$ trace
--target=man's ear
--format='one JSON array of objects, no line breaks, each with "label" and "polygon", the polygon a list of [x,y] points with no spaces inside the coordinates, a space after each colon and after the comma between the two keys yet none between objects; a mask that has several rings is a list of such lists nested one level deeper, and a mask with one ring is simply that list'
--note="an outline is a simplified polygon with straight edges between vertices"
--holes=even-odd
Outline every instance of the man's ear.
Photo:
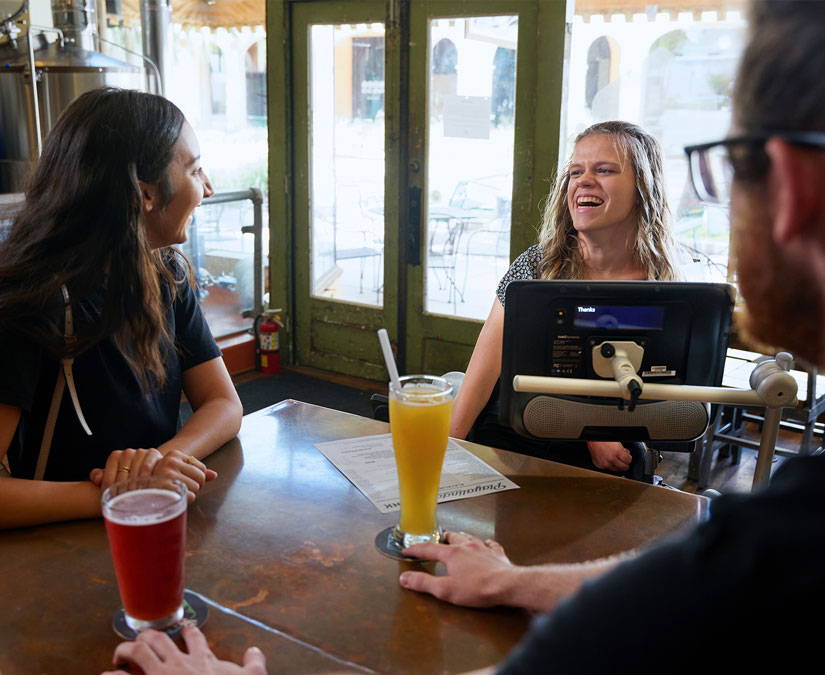
[{"label": "man's ear", "polygon": [[765,149],[771,161],[769,183],[773,205],[773,238],[776,243],[786,243],[797,237],[810,236],[816,230],[823,213],[825,187],[822,183],[822,168],[819,154],[803,147],[792,144],[780,138],[772,138],[766,144]]},{"label": "man's ear", "polygon": [[160,204],[160,193],[157,185],[152,183],[147,183],[138,179],[138,184],[141,192],[142,202],[142,211],[146,214],[158,209]]}]

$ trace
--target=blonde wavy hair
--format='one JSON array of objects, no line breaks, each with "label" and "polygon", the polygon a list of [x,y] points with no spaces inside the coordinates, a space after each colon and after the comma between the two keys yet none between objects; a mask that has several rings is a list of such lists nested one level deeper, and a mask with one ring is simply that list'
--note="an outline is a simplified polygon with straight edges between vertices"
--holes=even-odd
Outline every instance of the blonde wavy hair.
[{"label": "blonde wavy hair", "polygon": [[[634,247],[634,258],[650,280],[673,280],[677,278],[671,258],[673,248],[669,227],[669,211],[664,191],[662,151],[657,140],[634,124],[621,121],[608,121],[591,125],[576,137],[574,145],[586,137],[603,134],[611,135],[621,156],[631,161],[634,169],[637,198],[638,227]],[[543,254],[538,267],[538,277],[546,279],[581,279],[584,275],[584,262],[581,255],[578,238],[567,203],[567,193],[569,181],[569,159],[568,165],[558,174],[553,188],[545,203],[542,223],[539,233],[539,244]]]}]

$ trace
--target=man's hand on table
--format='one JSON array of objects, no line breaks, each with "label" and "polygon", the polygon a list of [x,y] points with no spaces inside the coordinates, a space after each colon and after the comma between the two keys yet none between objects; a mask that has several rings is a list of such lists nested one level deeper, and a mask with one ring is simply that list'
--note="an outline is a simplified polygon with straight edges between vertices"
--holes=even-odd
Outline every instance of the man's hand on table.
[{"label": "man's hand on table", "polygon": [[500,544],[492,540],[483,541],[466,533],[447,532],[444,537],[448,544],[423,544],[412,546],[404,550],[405,555],[443,563],[447,570],[447,576],[436,576],[423,572],[408,571],[400,574],[399,584],[406,589],[427,593],[453,604],[479,608],[503,605],[539,612],[551,610],[563,599],[575,593],[586,580],[600,576],[610,570],[619,562],[634,554],[625,554],[583,563],[518,566],[511,563]]},{"label": "man's hand on table", "polygon": [[[121,643],[115,650],[113,661],[115,665],[128,664],[133,670],[136,665],[147,675],[265,675],[267,674],[264,654],[256,647],[247,648],[243,658],[243,666],[227,661],[220,661],[211,651],[203,634],[196,626],[183,627],[182,633],[188,652],[182,652],[167,635],[150,629],[139,634],[135,641]],[[125,670],[106,671],[103,675],[127,675]]]},{"label": "man's hand on table", "polygon": [[484,541],[462,532],[447,532],[444,537],[448,544],[419,544],[405,549],[405,555],[443,563],[447,569],[447,576],[434,576],[428,573],[408,571],[401,574],[399,581],[401,586],[408,589],[427,593],[451,603],[471,607],[490,607],[508,603],[507,588],[512,577],[518,573],[518,568],[512,564],[499,544],[492,540]]}]

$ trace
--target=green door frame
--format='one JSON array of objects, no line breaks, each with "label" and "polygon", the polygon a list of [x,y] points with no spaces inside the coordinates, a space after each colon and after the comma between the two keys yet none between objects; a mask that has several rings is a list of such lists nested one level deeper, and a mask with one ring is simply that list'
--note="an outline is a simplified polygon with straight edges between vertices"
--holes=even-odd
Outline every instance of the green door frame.
[{"label": "green door frame", "polygon": [[[397,347],[401,372],[433,372],[465,368],[480,327],[479,321],[423,314],[423,264],[412,264],[424,260],[424,237],[416,230],[422,224],[411,222],[410,213],[426,213],[426,203],[414,205],[416,187],[426,196],[426,97],[429,56],[427,25],[429,18],[519,14],[516,107],[516,129],[510,251],[511,260],[535,241],[541,206],[557,164],[562,93],[566,0],[276,0],[267,2],[267,26],[270,199],[270,307],[282,307],[286,332],[281,344],[284,363],[307,365],[373,379],[386,379],[374,329],[385,325]],[[398,227],[385,226],[384,309],[309,298],[309,268],[297,256],[307,256],[309,241],[307,194],[308,168],[306,118],[293,111],[307,110],[306,87],[295,87],[300,78],[307,78],[306,35],[293,32],[298,24],[354,22],[365,17],[385,23],[385,222]]]},{"label": "green door frame", "polygon": [[[410,44],[410,90],[412,101],[410,113],[411,159],[422,169],[410,177],[411,185],[417,186],[426,201],[426,168],[428,103],[426,97],[429,62],[432,46],[428,44],[428,23],[430,19],[510,14],[519,16],[516,86],[516,109],[510,249],[511,260],[535,241],[541,202],[549,189],[548,177],[552,175],[557,165],[562,87],[566,3],[561,0],[417,0],[411,6],[411,33],[417,37]],[[409,319],[406,331],[406,363],[412,372],[439,372],[465,368],[480,328],[478,320],[456,318],[425,314],[423,292],[425,266],[407,265],[407,287],[420,291],[408,294]],[[424,260],[425,240],[421,237],[420,260]],[[421,204],[421,213],[427,213],[426,204]]]},{"label": "green door frame", "polygon": [[[288,75],[289,145],[291,152],[283,179],[291,188],[291,207],[284,239],[292,241],[291,272],[288,283],[291,312],[286,313],[292,350],[290,362],[382,381],[386,376],[375,332],[379,327],[387,327],[393,340],[398,340],[395,322],[398,311],[398,298],[395,281],[398,276],[398,260],[392,255],[384,255],[383,307],[378,307],[331,301],[312,296],[309,261],[310,239],[310,169],[309,26],[315,24],[351,24],[380,22],[385,24],[385,41],[390,44],[397,26],[385,20],[386,4],[383,0],[354,0],[347,2],[287,2],[282,22],[289,66],[285,69]],[[387,48],[385,64],[385,222],[397,222],[397,203],[391,197],[398,192],[397,156],[399,145],[397,101],[400,97],[400,77],[398,73],[398,51]],[[385,227],[385,251],[397,250],[397,230]],[[271,229],[273,247],[279,238]]]},{"label": "green door frame", "polygon": [[294,301],[293,297],[294,253],[292,218],[292,196],[294,192],[292,178],[292,141],[290,57],[291,44],[288,31],[289,9],[286,0],[265,2],[266,17],[268,164],[269,236],[268,266],[269,308],[282,308],[281,318],[285,327],[280,340],[281,359],[283,363],[294,363]]}]

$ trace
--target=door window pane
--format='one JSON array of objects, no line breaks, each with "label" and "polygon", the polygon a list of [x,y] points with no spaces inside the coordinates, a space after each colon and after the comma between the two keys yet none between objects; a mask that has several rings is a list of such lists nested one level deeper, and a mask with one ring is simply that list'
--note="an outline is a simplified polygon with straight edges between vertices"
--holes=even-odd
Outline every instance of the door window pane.
[{"label": "door window pane", "polygon": [[729,278],[729,222],[727,208],[700,204],[690,185],[683,146],[724,137],[729,128],[731,109],[731,88],[745,36],[744,0],[703,0],[691,6],[695,11],[680,11],[677,3],[652,5],[642,0],[622,4],[627,13],[617,14],[595,0],[576,0],[566,67],[566,86],[561,145],[561,161],[568,159],[575,136],[589,125],[599,121],[618,119],[634,122],[658,138],[664,151],[666,189],[678,251],[679,272],[687,280],[723,281]]},{"label": "door window pane", "polygon": [[382,24],[356,25],[313,25],[310,34],[310,172],[311,294],[326,299],[381,306],[383,302],[384,164],[384,28]]},{"label": "door window pane", "polygon": [[494,16],[431,20],[429,26],[429,85],[427,187],[425,308],[426,312],[480,319],[487,315],[496,285],[508,267],[512,185],[516,72],[517,16]]}]

